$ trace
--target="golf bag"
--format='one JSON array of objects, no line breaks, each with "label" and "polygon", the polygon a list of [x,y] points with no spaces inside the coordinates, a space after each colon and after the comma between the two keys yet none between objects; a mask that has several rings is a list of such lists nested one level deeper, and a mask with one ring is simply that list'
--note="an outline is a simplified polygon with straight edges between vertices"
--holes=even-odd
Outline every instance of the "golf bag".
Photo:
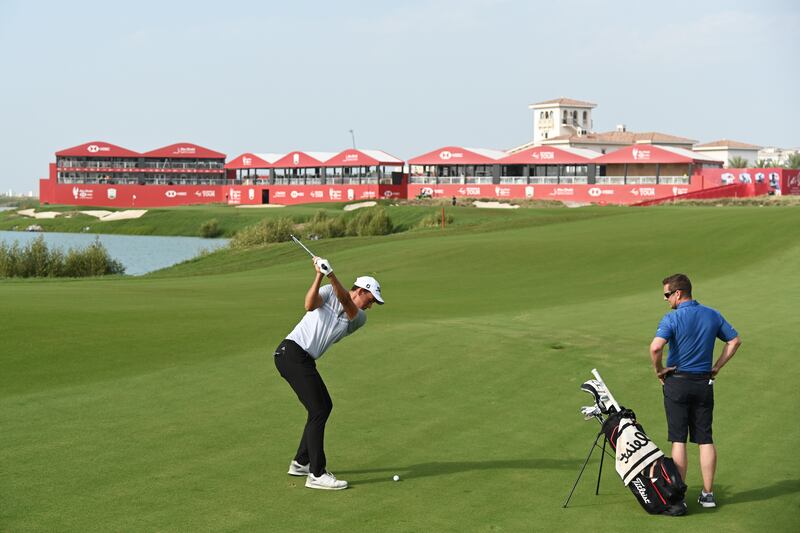
[{"label": "golf bag", "polygon": [[663,514],[678,516],[685,514],[686,506],[684,499],[687,487],[683,481],[673,460],[664,456],[663,452],[649,439],[641,425],[637,423],[635,413],[623,407],[621,411],[610,414],[603,424],[602,429],[616,456],[616,469],[622,479],[644,510],[651,514]]},{"label": "golf bag", "polygon": [[581,411],[587,420],[595,417],[602,425],[602,432],[616,455],[615,467],[623,482],[631,491],[644,510],[651,514],[660,514],[679,516],[686,513],[685,494],[687,488],[680,475],[672,459],[666,458],[661,450],[647,435],[637,420],[634,412],[619,405],[602,380],[597,372],[593,370],[596,379],[585,382],[580,388],[593,395],[595,405],[583,407]]}]

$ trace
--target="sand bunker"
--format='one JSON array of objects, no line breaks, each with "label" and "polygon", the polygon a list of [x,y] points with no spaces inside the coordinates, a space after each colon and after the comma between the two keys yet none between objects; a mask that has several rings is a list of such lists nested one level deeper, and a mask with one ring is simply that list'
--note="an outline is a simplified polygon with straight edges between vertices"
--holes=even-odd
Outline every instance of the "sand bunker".
[{"label": "sand bunker", "polygon": [[[103,210],[88,210],[86,211],[80,211],[80,213],[98,218],[99,221],[109,221],[141,218],[148,210],[127,210],[114,212]],[[38,219],[53,219],[59,216],[63,216],[68,219],[71,215],[71,212],[35,212],[35,209],[17,210],[18,214]]]},{"label": "sand bunker", "polygon": [[101,221],[112,221],[119,220],[134,219],[142,217],[148,210],[125,210],[121,211],[113,212],[107,215],[103,216],[98,219]]},{"label": "sand bunker", "polygon": [[106,216],[112,213],[111,211],[99,210],[90,210],[86,211],[80,211],[80,213],[91,216],[101,219],[105,216]]},{"label": "sand bunker", "polygon": [[506,203],[497,202],[489,201],[477,201],[473,202],[474,207],[483,208],[490,208],[511,209],[515,209],[519,208],[519,205],[514,205]]},{"label": "sand bunker", "polygon": [[62,214],[63,213],[57,212],[42,212],[36,213],[34,209],[18,210],[17,213],[26,216],[38,219],[53,219]]},{"label": "sand bunker", "polygon": [[354,204],[350,204],[346,205],[343,209],[346,211],[350,211],[366,207],[371,207],[376,205],[376,201],[365,201],[367,202],[363,202]]}]

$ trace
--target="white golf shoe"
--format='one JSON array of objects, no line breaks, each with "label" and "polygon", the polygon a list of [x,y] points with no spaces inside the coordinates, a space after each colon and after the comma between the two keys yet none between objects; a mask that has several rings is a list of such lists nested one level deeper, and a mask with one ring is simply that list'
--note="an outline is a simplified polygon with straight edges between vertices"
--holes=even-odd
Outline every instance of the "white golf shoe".
[{"label": "white golf shoe", "polygon": [[339,490],[346,489],[348,485],[347,481],[339,480],[331,473],[326,471],[318,477],[312,474],[308,475],[305,485],[308,488],[327,490]]},{"label": "white golf shoe", "polygon": [[310,464],[303,465],[294,460],[292,460],[289,466],[288,474],[294,476],[307,476],[310,472]]}]

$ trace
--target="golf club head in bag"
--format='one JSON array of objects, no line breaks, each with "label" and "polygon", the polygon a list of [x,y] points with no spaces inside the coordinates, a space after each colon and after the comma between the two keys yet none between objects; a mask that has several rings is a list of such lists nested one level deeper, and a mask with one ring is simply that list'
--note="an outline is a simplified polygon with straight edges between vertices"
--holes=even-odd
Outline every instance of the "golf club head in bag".
[{"label": "golf club head in bag", "polygon": [[596,405],[585,406],[581,408],[581,414],[584,416],[584,420],[598,419],[602,424],[603,420],[602,417],[602,413],[599,407],[595,404]]},{"label": "golf club head in bag", "polygon": [[616,411],[608,391],[604,383],[596,379],[592,379],[583,383],[580,388],[593,396],[596,405],[602,414],[607,415]]}]

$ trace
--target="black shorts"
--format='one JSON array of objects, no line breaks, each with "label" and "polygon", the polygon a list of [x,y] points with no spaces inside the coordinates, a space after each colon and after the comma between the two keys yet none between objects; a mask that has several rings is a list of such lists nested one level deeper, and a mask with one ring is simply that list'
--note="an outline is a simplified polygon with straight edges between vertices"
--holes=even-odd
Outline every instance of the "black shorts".
[{"label": "black shorts", "polygon": [[664,403],[668,428],[668,440],[672,442],[686,442],[688,435],[691,442],[699,444],[713,444],[712,430],[714,399],[713,386],[708,377],[680,376],[671,375],[666,378],[663,389],[664,395]]}]

